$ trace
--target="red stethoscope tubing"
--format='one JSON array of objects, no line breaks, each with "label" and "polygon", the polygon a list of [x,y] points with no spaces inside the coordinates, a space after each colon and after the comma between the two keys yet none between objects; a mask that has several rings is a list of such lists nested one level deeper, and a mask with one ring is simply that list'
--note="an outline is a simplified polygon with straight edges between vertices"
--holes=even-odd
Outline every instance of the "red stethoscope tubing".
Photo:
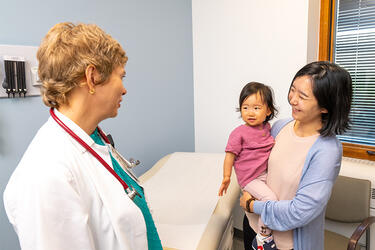
[{"label": "red stethoscope tubing", "polygon": [[[50,114],[51,116],[56,122],[58,124],[71,136],[87,150],[108,170],[122,185],[126,191],[128,188],[128,186],[113,169],[108,164],[105,160],[101,157],[86,143],[78,136],[55,115],[54,110],[52,107],[50,110]],[[97,126],[99,133],[105,142],[109,144],[110,143],[107,137],[102,130],[98,127]]]}]

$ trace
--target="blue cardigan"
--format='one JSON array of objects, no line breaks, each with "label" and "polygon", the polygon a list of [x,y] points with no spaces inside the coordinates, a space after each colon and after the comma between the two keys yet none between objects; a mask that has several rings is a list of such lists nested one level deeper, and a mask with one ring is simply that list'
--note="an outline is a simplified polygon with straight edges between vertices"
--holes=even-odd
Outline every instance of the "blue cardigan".
[{"label": "blue cardigan", "polygon": [[[330,197],[331,191],[340,169],[342,156],[342,145],[335,136],[325,137],[320,136],[309,150],[305,160],[299,185],[295,196],[292,200],[270,201],[263,202],[259,201],[254,202],[254,213],[260,214],[265,225],[274,230],[283,231],[294,229],[294,250],[324,250],[324,227],[325,211],[327,203]],[[292,119],[276,121],[271,130],[272,137],[275,137],[286,124],[292,121]]]}]

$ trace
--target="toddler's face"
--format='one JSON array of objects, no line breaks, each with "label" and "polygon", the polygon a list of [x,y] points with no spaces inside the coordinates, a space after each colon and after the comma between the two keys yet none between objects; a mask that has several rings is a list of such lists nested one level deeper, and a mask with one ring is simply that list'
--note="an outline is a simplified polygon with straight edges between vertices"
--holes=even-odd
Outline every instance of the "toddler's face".
[{"label": "toddler's face", "polygon": [[268,115],[272,114],[267,105],[262,99],[260,94],[256,93],[249,96],[245,99],[241,106],[241,116],[245,123],[250,126],[257,126],[263,123]]}]

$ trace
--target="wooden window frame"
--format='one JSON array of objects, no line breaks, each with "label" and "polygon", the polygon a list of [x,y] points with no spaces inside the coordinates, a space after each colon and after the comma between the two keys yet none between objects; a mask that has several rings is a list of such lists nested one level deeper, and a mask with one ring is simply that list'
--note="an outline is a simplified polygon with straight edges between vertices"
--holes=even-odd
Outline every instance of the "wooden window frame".
[{"label": "wooden window frame", "polygon": [[[318,60],[333,61],[333,39],[335,20],[335,10],[336,0],[321,0],[320,5],[320,22],[319,43],[319,47]],[[343,156],[347,157],[363,159],[368,160],[375,161],[375,147],[366,145],[347,143],[342,143],[343,147]]]}]

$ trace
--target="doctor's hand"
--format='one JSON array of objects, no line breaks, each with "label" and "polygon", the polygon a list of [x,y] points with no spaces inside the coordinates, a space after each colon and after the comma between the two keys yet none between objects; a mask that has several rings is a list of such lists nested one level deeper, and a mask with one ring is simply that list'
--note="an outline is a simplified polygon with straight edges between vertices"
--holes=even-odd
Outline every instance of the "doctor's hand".
[{"label": "doctor's hand", "polygon": [[219,196],[221,196],[227,192],[228,187],[230,183],[230,177],[224,177],[221,185],[219,191]]}]

